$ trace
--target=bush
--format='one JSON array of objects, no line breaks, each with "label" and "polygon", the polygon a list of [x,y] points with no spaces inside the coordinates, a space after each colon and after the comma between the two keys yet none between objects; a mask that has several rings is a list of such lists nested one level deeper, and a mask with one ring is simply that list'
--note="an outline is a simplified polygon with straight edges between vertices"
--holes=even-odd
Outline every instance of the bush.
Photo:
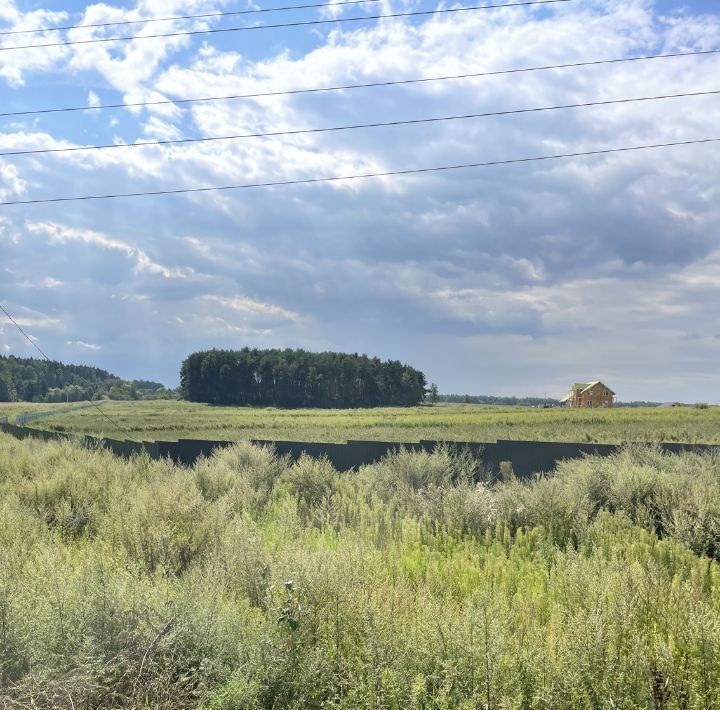
[{"label": "bush", "polygon": [[9,707],[305,708],[410,707],[437,708],[717,708],[720,695],[720,552],[720,457],[692,455],[670,456],[651,448],[628,447],[612,457],[562,462],[553,476],[490,482],[473,459],[442,449],[432,454],[398,453],[362,471],[339,474],[326,462],[305,457],[292,464],[265,449],[239,444],[187,468],[138,456],[127,462],[102,452],[0,437],[0,706]]}]

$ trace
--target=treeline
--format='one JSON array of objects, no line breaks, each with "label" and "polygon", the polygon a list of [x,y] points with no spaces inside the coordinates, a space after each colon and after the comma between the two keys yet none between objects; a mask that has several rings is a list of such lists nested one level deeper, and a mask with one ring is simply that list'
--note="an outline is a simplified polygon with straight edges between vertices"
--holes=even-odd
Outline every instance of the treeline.
[{"label": "treeline", "polygon": [[[552,398],[528,397],[500,396],[477,395],[439,394],[435,402],[458,403],[489,405],[541,407],[547,405],[555,407],[560,406],[560,400]],[[616,408],[621,407],[630,408],[657,407],[661,403],[649,401],[631,401],[625,402],[617,401],[613,404]],[[687,406],[675,402],[673,406]]]},{"label": "treeline", "polygon": [[302,350],[256,349],[244,348],[238,351],[214,350],[194,353],[186,358],[181,367],[181,396],[190,401],[216,404],[332,408],[390,406],[411,406],[422,402],[425,393],[426,379],[422,372],[394,360],[384,361],[364,355],[329,352],[315,353]]},{"label": "treeline", "polygon": [[461,403],[491,405],[522,406],[542,406],[546,404],[554,406],[559,406],[560,400],[550,398],[528,397],[500,396],[468,395],[449,394],[445,395],[440,394],[437,401],[451,403]]},{"label": "treeline", "polygon": [[67,365],[60,362],[29,358],[18,358],[14,356],[0,356],[0,402],[19,401],[52,403],[57,402],[74,402],[106,398],[118,400],[162,399],[176,396],[174,391],[165,389],[162,384],[144,380],[126,381],[102,369],[81,365]]}]

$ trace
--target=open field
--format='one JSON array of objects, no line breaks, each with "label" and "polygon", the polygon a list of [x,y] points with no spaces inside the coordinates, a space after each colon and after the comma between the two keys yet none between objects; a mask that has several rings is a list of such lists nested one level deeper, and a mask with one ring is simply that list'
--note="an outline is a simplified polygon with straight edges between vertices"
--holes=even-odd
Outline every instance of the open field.
[{"label": "open field", "polygon": [[26,402],[10,403],[0,402],[0,417],[6,417],[14,418],[15,415],[39,411],[47,411],[56,410],[61,411],[68,408],[67,404],[30,403]]},{"label": "open field", "polygon": [[[294,410],[221,407],[174,401],[104,402],[102,408],[128,432],[121,437],[142,440],[171,440],[185,438],[239,441],[253,439],[342,442],[348,439],[402,441],[426,439],[458,441],[492,441],[506,439],[616,443],[639,441],[655,441],[701,443],[720,443],[720,407],[698,409],[693,407],[592,410],[537,409],[470,405],[443,405],[408,408],[388,408],[349,410],[298,409]],[[105,418],[93,408],[36,421],[34,427],[116,437],[120,435]]]},{"label": "open field", "polygon": [[307,708],[429,708],[568,710],[577,708],[718,709],[720,700],[720,457],[663,456],[652,450],[629,449],[610,459],[586,459],[562,463],[554,478],[475,485],[473,462],[446,454],[400,454],[353,474],[338,474],[324,462],[305,458],[291,466],[266,451],[243,443],[189,469],[141,457],[128,461],[71,446],[23,441],[0,435],[0,708],[202,708],[212,710]]}]

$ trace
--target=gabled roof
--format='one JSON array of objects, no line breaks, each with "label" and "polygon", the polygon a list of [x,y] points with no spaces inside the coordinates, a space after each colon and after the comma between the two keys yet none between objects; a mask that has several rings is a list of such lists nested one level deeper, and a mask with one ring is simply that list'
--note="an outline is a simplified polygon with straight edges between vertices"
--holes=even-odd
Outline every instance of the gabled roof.
[{"label": "gabled roof", "polygon": [[[571,390],[579,390],[582,392],[584,392],[598,384],[604,384],[599,381],[594,381],[587,383],[577,383],[573,384]],[[605,385],[602,385],[613,395],[616,393]]]}]

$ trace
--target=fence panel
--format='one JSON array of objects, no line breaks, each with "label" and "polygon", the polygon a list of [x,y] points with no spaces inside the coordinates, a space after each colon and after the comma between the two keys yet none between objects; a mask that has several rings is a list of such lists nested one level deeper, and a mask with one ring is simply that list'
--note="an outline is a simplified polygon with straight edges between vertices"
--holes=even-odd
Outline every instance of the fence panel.
[{"label": "fence panel", "polygon": [[[608,456],[618,451],[620,446],[611,444],[548,442],[500,440],[494,443],[424,441],[413,443],[350,440],[346,444],[309,442],[253,440],[252,444],[272,447],[278,456],[287,455],[294,462],[304,454],[317,458],[327,458],[338,471],[347,471],[378,462],[390,454],[402,450],[433,452],[439,445],[445,445],[457,452],[467,452],[482,462],[486,470],[492,474],[497,473],[502,462],[511,462],[514,474],[520,477],[528,477],[534,474],[552,472],[559,461],[591,455]],[[177,464],[191,466],[201,457],[211,456],[215,451],[233,445],[228,441],[193,440],[138,442],[127,440],[100,439],[90,436],[78,436],[62,432],[46,431],[0,422],[0,431],[20,439],[31,437],[47,441],[74,441],[89,448],[104,448],[119,456],[127,458],[144,452],[152,459],[169,458]],[[660,445],[661,449],[672,454],[690,451],[699,453],[710,452],[720,453],[720,445],[684,444],[669,443]]]}]

